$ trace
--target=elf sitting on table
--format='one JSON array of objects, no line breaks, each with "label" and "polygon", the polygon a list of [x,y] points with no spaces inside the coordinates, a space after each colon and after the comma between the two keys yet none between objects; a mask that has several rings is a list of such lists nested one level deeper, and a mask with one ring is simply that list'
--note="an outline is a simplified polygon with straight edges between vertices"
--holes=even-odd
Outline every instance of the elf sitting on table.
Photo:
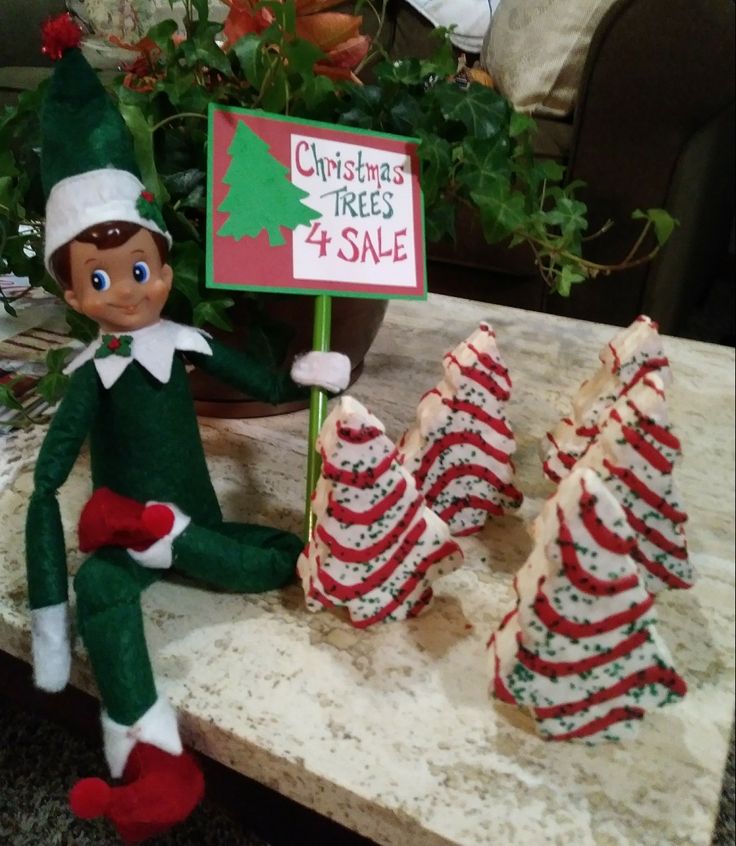
[{"label": "elf sitting on table", "polygon": [[[174,709],[157,690],[146,646],[140,600],[142,591],[172,569],[222,589],[256,593],[276,589],[291,580],[303,542],[292,533],[254,525],[224,522],[208,473],[185,371],[186,360],[263,400],[275,403],[298,392],[288,377],[266,370],[250,356],[227,349],[201,331],[160,318],[173,281],[167,257],[171,240],[157,205],[138,178],[132,140],[120,116],[71,37],[46,49],[58,58],[42,114],[42,175],[47,196],[45,259],[71,307],[99,323],[100,336],[71,363],[69,389],[53,420],[38,458],[27,520],[27,563],[36,685],[51,692],[65,688],[70,672],[66,550],[56,492],[68,477],[84,442],[89,437],[94,492],[79,520],[79,549],[90,554],[74,578],[78,628],[89,655],[101,697],[104,750],[113,778],[123,777],[124,786],[113,788],[99,779],[83,779],[71,790],[71,808],[81,817],[109,816],[126,842],[138,842],[184,819],[202,798],[203,778],[192,757],[183,750]],[[311,352],[295,361],[290,378],[302,385],[317,384],[335,392],[347,387],[350,361],[342,354]]]}]

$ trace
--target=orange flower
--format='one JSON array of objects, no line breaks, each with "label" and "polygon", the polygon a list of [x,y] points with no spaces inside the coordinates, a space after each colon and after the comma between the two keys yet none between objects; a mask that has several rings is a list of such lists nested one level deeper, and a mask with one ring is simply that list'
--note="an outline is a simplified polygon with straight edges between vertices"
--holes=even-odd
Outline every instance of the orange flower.
[{"label": "orange flower", "polygon": [[[355,78],[352,72],[367,54],[371,39],[359,32],[363,17],[342,13],[324,11],[339,4],[342,0],[296,0],[296,35],[314,44],[325,54],[325,58],[316,63],[314,71],[335,78]],[[224,23],[225,49],[229,49],[242,36],[253,33],[260,33],[274,21],[273,13],[265,8],[256,9],[257,0],[222,0],[231,9]]]}]

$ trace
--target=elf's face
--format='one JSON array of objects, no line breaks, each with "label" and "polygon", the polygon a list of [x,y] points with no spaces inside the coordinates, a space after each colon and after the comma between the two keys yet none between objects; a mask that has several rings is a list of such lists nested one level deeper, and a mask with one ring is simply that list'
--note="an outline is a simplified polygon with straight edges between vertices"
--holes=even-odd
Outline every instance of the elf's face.
[{"label": "elf's face", "polygon": [[125,243],[117,247],[101,250],[93,244],[76,241],[70,243],[70,272],[72,287],[64,293],[66,301],[75,310],[94,320],[104,332],[124,332],[137,330],[158,322],[171,288],[173,275],[171,267],[161,261],[154,239],[148,230],[141,229]]}]

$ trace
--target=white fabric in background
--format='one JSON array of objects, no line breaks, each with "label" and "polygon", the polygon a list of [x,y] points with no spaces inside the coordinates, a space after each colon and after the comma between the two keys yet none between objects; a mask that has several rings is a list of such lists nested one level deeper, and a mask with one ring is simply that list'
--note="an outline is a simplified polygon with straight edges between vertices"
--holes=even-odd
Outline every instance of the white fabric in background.
[{"label": "white fabric in background", "polygon": [[454,25],[455,29],[450,40],[460,49],[470,53],[480,53],[483,40],[490,23],[491,15],[502,0],[407,0],[412,6],[436,26],[449,28]]}]

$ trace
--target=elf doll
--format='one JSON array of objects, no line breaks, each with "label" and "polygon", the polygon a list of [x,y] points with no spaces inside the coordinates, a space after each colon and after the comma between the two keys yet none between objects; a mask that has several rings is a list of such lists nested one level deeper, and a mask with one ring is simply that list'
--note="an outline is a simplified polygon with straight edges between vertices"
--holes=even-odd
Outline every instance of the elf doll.
[{"label": "elf doll", "polygon": [[227,349],[201,331],[160,318],[172,284],[172,269],[166,261],[171,240],[154,197],[145,191],[136,166],[132,140],[120,116],[78,48],[80,32],[67,15],[46,25],[44,52],[58,59],[42,112],[42,177],[47,198],[45,260],[71,307],[99,324],[100,336],[70,364],[70,388],[53,419],[38,458],[27,520],[27,560],[35,682],[43,690],[58,691],[66,686],[70,669],[66,550],[56,492],[67,478],[85,441],[89,438],[93,493],[79,520],[79,548],[89,555],[74,578],[78,630],[89,655],[102,702],[102,735],[111,775],[123,783],[115,788],[95,777],[77,782],[70,795],[72,808],[80,817],[108,816],[126,842],[137,842],[184,819],[202,798],[203,778],[194,760],[182,747],[175,712],[156,685],[144,636],[140,597],[144,589],[172,570],[217,587],[246,593],[276,589],[291,581],[302,543],[295,535],[272,528],[224,522],[208,473],[184,368],[190,362],[262,400],[275,403],[314,383],[334,392],[347,387],[350,363],[342,354],[310,352],[295,361],[289,377],[268,371],[248,355]]}]

